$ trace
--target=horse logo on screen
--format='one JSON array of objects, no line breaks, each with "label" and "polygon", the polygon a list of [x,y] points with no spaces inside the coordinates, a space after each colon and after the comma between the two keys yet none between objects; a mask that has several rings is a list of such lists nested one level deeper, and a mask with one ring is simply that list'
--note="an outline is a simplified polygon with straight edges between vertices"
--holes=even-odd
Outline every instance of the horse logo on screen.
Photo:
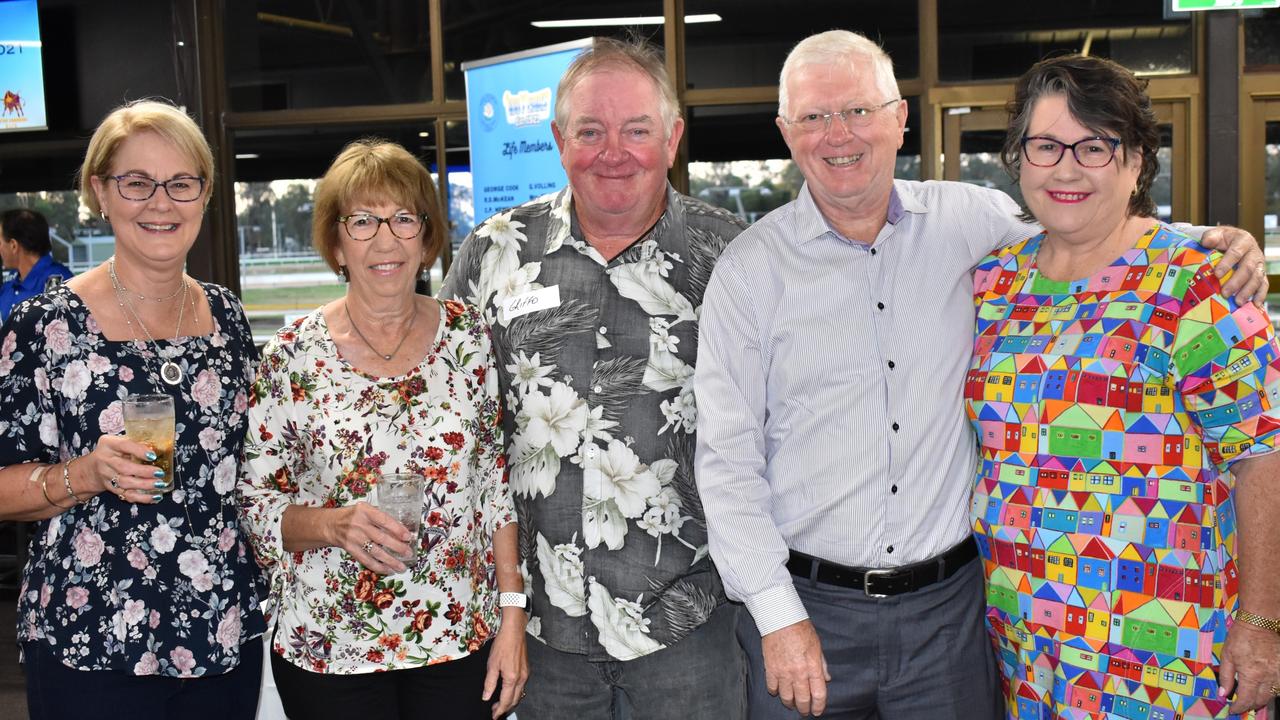
[{"label": "horse logo on screen", "polygon": [[7,116],[12,114],[20,118],[24,116],[23,104],[20,95],[12,91],[7,90],[4,94],[3,99],[3,111],[0,116]]}]

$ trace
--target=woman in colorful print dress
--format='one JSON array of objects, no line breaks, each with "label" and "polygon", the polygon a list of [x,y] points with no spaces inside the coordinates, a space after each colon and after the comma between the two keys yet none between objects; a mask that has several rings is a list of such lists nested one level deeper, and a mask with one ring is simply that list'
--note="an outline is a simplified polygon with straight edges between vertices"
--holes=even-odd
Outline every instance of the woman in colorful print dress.
[{"label": "woman in colorful print dress", "polygon": [[1150,189],[1157,170],[1158,129],[1143,82],[1110,60],[1073,56],[1041,61],[1017,82],[1004,158],[1044,232],[987,258],[976,271],[977,335],[966,388],[967,412],[979,435],[982,453],[973,500],[973,518],[988,577],[988,624],[1002,666],[1009,715],[1021,718],[1230,718],[1262,706],[1280,689],[1279,574],[1280,534],[1266,517],[1280,512],[1280,494],[1268,487],[1280,466],[1274,450],[1280,421],[1280,359],[1271,324],[1261,310],[1223,296],[1208,251],[1156,219]]},{"label": "woman in colorful print dress", "polygon": [[[347,294],[278,332],[267,348],[252,395],[244,472],[239,488],[242,512],[260,563],[270,571],[274,613],[271,667],[287,714],[304,718],[395,717],[489,718],[508,712],[519,699],[525,679],[523,579],[518,568],[515,516],[505,474],[498,386],[488,328],[473,308],[415,294],[415,281],[433,262],[446,235],[436,192],[425,168],[398,144],[369,140],[352,143],[339,154],[317,187],[313,230],[317,250],[349,284]],[[419,536],[370,503],[381,473],[425,475],[427,488]],[[514,606],[497,609],[498,591]],[[417,550],[411,563],[400,562],[413,545]]]},{"label": "woman in colorful print dress", "polygon": [[[18,624],[31,718],[110,717],[254,718],[257,703],[265,624],[258,605],[259,575],[240,532],[233,491],[246,423],[247,397],[257,356],[241,303],[225,288],[195,281],[182,271],[211,194],[213,157],[196,123],[171,105],[145,100],[120,107],[104,118],[91,139],[80,177],[81,201],[109,222],[116,238],[112,259],[17,307],[0,334],[0,516],[38,521],[19,599]],[[172,396],[177,430],[171,478],[147,463],[154,448],[125,438],[121,401],[138,393]]]}]

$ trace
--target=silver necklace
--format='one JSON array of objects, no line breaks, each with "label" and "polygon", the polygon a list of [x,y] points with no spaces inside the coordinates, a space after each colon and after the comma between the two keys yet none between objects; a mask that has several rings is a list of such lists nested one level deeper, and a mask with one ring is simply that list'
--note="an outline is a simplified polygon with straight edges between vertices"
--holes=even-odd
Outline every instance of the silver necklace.
[{"label": "silver necklace", "polygon": [[158,303],[162,303],[171,300],[179,294],[184,292],[186,288],[185,281],[174,292],[162,297],[148,297],[139,293],[129,290],[127,292],[135,296],[142,301],[150,301]]},{"label": "silver necklace", "polygon": [[[190,516],[187,500],[187,488],[178,488],[179,478],[179,465],[175,461],[172,471],[173,475],[170,481],[174,484],[173,494],[182,493],[181,505],[191,543],[193,547],[203,548],[216,543],[221,530],[226,527],[225,504],[220,501],[216,520],[211,520],[205,534],[211,529],[216,530],[212,538],[205,538],[202,543],[196,533],[196,528]],[[122,309],[127,309],[152,345],[155,358],[161,358],[158,343],[150,333],[128,299],[128,291],[120,282],[115,270],[115,260],[112,256],[108,262],[108,270],[118,302]],[[185,377],[182,369],[169,358],[161,365],[159,375],[164,382],[171,386],[179,386]],[[190,287],[184,276],[181,280],[182,305],[180,307],[175,336],[180,333],[186,305],[190,300]],[[192,597],[207,606],[212,607],[209,602],[192,592]],[[154,377],[151,384],[160,390],[160,386],[154,382]],[[126,324],[133,324],[126,316]],[[173,298],[177,293],[168,296]]]},{"label": "silver necklace", "polygon": [[[176,386],[182,382],[184,374],[180,366],[170,358],[165,358],[161,355],[158,343],[149,331],[128,298],[129,292],[121,283],[115,270],[115,261],[114,256],[108,262],[108,272],[120,307],[128,311],[153,347],[153,351],[157,360],[164,359],[159,369],[159,376],[167,385]],[[186,306],[189,299],[189,288],[184,276],[181,280],[183,298],[180,303],[175,337],[180,334]],[[134,324],[126,317],[126,325]]]},{"label": "silver necklace", "polygon": [[404,344],[408,337],[415,323],[418,312],[418,304],[415,298],[413,312],[407,329],[399,342],[390,354],[385,354],[376,349],[364,335],[354,321],[349,310],[349,302],[344,304],[344,309],[351,325],[360,339],[374,352],[386,361],[390,361],[397,354]]}]

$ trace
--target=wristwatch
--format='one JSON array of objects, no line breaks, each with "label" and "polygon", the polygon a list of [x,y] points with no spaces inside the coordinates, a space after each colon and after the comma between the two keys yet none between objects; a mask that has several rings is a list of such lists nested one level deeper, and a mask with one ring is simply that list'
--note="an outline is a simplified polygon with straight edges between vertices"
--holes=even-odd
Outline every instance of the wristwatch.
[{"label": "wristwatch", "polygon": [[498,607],[517,607],[523,609],[527,609],[528,605],[528,598],[523,592],[500,592],[498,600]]}]

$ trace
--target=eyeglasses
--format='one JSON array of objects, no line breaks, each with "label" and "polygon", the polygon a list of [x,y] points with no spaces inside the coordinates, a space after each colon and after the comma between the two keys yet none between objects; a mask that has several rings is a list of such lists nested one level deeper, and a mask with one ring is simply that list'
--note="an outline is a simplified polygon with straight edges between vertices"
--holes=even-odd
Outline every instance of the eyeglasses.
[{"label": "eyeglasses", "polygon": [[163,182],[143,175],[133,174],[105,176],[116,181],[119,194],[125,199],[133,201],[147,201],[154,195],[158,187],[163,187],[169,198],[177,202],[193,202],[202,196],[205,178],[190,176],[179,176]]},{"label": "eyeglasses", "polygon": [[870,125],[873,119],[872,113],[901,101],[901,98],[896,98],[872,107],[855,107],[829,113],[808,113],[792,120],[782,118],[787,125],[796,127],[800,132],[807,134],[821,132],[825,133],[830,130],[832,118],[840,119],[845,129],[850,131],[854,127],[865,127]]},{"label": "eyeglasses", "polygon": [[393,236],[406,240],[415,238],[422,230],[424,221],[429,217],[425,214],[397,213],[389,218],[385,218],[366,213],[356,213],[338,217],[337,221],[344,226],[352,239],[358,241],[368,241],[374,237],[383,223],[387,224]]},{"label": "eyeglasses", "polygon": [[1070,149],[1080,167],[1099,168],[1109,165],[1112,161],[1116,151],[1122,143],[1121,139],[1098,136],[1087,138],[1072,144],[1066,144],[1053,138],[1034,136],[1022,139],[1023,153],[1029,163],[1038,167],[1055,167],[1064,157],[1066,150]]}]

